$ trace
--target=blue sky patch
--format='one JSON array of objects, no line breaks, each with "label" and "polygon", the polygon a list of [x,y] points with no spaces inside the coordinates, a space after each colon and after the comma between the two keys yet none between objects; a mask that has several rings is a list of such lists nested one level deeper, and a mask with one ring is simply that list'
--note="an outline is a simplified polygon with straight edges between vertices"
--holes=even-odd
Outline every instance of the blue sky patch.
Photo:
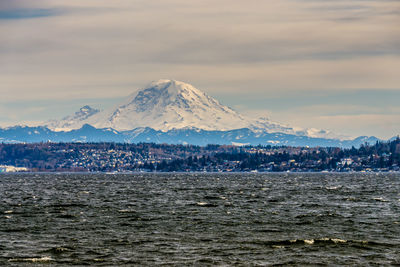
[{"label": "blue sky patch", "polygon": [[35,9],[19,8],[21,9],[16,9],[0,10],[0,20],[8,20],[25,19],[38,18],[43,17],[47,17],[57,15],[58,15],[62,12],[58,9]]}]

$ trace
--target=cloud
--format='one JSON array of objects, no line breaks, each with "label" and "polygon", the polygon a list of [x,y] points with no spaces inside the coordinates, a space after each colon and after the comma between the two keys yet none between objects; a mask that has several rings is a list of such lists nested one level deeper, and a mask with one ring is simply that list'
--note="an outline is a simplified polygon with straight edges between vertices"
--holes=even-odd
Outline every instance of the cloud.
[{"label": "cloud", "polygon": [[[186,81],[229,104],[232,97],[239,96],[244,91],[255,99],[268,101],[272,97],[276,104],[266,108],[275,113],[293,102],[291,95],[303,96],[304,103],[312,104],[306,97],[318,102],[338,101],[331,92],[351,91],[356,93],[361,89],[381,89],[383,94],[393,91],[399,91],[400,77],[397,72],[400,67],[400,6],[399,1],[357,0],[342,1],[290,0],[275,1],[253,0],[248,1],[230,0],[189,2],[181,0],[146,1],[142,0],[78,0],[62,1],[44,0],[32,1],[15,0],[11,1],[0,1],[0,85],[1,103],[22,101],[53,100],[69,102],[78,99],[98,99],[100,104],[108,98],[122,97],[153,80],[161,78],[171,78]],[[46,111],[54,114],[54,106]],[[252,106],[252,102],[248,101],[242,105]],[[370,103],[382,107],[385,103]]]},{"label": "cloud", "polygon": [[60,10],[54,9],[12,9],[10,10],[0,10],[0,20],[4,20],[25,19],[30,19],[34,18],[47,17],[61,14]]}]

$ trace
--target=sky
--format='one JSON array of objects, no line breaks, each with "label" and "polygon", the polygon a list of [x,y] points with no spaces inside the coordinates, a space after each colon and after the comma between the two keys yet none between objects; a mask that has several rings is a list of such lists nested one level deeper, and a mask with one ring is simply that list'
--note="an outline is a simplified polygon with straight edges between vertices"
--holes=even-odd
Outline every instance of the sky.
[{"label": "sky", "polygon": [[293,126],[319,128],[350,136],[373,135],[383,139],[400,135],[400,0],[206,0],[198,1],[176,0],[0,0],[0,127],[21,124],[33,124],[50,119],[59,119],[76,111],[85,104],[104,109],[113,106],[126,96],[154,80],[174,79],[186,82],[216,98],[222,103],[251,116],[264,117]]}]

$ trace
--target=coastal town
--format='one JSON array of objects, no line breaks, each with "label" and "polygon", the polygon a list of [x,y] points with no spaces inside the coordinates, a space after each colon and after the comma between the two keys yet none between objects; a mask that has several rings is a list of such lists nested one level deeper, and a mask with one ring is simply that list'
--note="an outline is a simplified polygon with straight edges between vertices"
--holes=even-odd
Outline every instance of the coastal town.
[{"label": "coastal town", "polygon": [[400,171],[400,138],[387,142],[378,142],[372,145],[365,144],[358,148],[343,149],[339,148],[311,147],[240,146],[226,145],[212,145],[204,146],[155,144],[150,143],[132,144],[102,143],[47,143],[25,144],[0,144],[0,172],[141,172],[379,172]]}]

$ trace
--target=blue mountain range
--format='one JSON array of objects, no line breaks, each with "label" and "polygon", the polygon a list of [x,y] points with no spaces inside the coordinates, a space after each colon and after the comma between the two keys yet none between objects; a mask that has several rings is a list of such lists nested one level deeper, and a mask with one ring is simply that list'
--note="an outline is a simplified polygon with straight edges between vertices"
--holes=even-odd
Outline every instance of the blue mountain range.
[{"label": "blue mountain range", "polygon": [[128,143],[156,143],[179,144],[190,144],[203,146],[209,144],[232,145],[250,145],[293,146],[308,146],[313,147],[317,146],[330,147],[357,147],[365,143],[374,144],[379,138],[363,136],[350,140],[329,139],[323,138],[317,138],[280,133],[256,132],[247,128],[224,131],[210,131],[199,129],[174,129],[167,131],[154,130],[148,127],[125,131],[118,131],[111,128],[105,128],[101,129],[85,124],[82,128],[69,131],[55,131],[43,126],[36,127],[18,126],[0,129],[0,142],[7,143],[23,143],[46,142],[105,142]]}]

